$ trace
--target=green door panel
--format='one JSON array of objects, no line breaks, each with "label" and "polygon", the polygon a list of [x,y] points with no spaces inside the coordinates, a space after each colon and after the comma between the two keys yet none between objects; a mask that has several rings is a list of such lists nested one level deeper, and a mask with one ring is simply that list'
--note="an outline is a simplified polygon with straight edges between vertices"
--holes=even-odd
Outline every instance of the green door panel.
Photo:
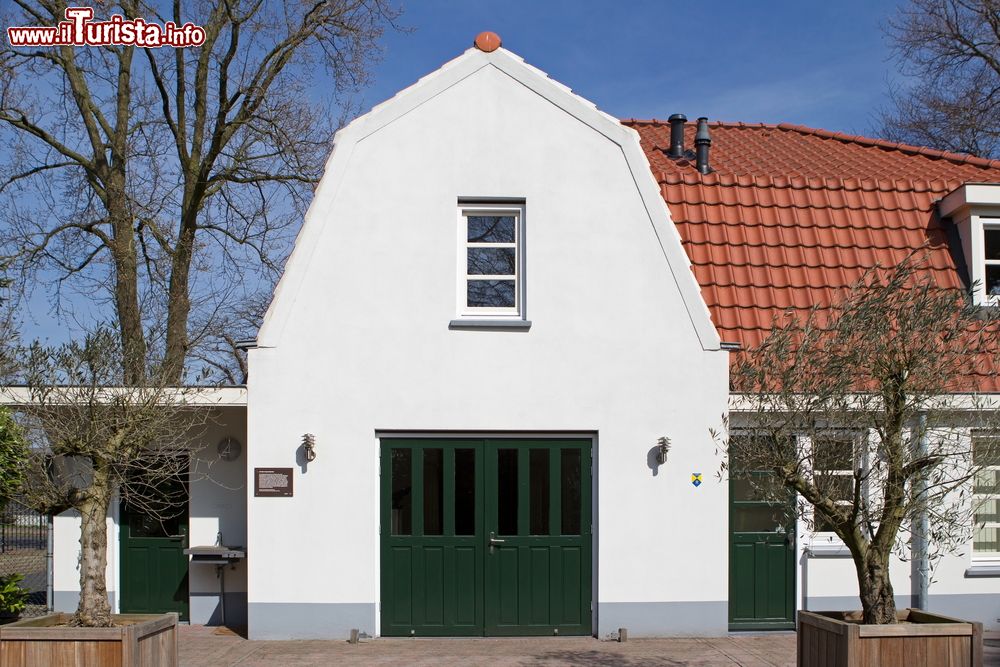
[{"label": "green door panel", "polygon": [[383,636],[419,636],[591,634],[591,486],[590,441],[561,439],[529,440],[383,439],[381,447],[381,627]]},{"label": "green door panel", "polygon": [[473,636],[482,634],[483,612],[482,511],[482,449],[480,441],[448,440],[394,440],[383,440],[381,455],[381,631],[384,636]]},{"label": "green door panel", "polygon": [[160,519],[149,516],[122,503],[120,507],[120,519],[121,589],[119,606],[121,613],[156,613],[177,612],[182,620],[189,620],[188,558],[183,552],[187,545],[188,508],[186,503],[169,512],[170,516]]},{"label": "green door panel", "polygon": [[729,626],[734,630],[769,629],[795,629],[795,554],[794,529],[787,525],[791,511],[781,503],[769,502],[756,497],[752,485],[744,481],[747,476],[756,477],[755,483],[758,488],[767,484],[770,473],[758,471],[742,471],[736,458],[730,482],[730,509]]},{"label": "green door panel", "polygon": [[591,635],[591,559],[590,440],[495,440],[487,443],[486,452],[486,634],[492,636],[515,635]]}]

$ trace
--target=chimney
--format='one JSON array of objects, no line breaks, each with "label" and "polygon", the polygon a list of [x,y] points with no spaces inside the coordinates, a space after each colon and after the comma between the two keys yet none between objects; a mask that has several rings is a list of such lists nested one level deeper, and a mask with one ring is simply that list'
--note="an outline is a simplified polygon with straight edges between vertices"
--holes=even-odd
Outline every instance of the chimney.
[{"label": "chimney", "polygon": [[671,126],[670,133],[670,147],[667,154],[672,158],[681,158],[684,154],[684,129],[687,119],[685,115],[681,114],[672,114],[668,120]]},{"label": "chimney", "polygon": [[701,116],[698,120],[695,142],[696,152],[696,166],[698,171],[703,174],[709,174],[712,170],[709,164],[709,154],[711,142],[708,126],[708,119]]}]

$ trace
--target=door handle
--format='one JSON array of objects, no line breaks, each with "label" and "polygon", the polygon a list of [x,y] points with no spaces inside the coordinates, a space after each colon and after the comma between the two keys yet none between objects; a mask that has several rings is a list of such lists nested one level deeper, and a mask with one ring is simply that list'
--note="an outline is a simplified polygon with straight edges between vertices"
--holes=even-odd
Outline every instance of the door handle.
[{"label": "door handle", "polygon": [[489,545],[492,550],[495,546],[506,543],[504,539],[500,539],[495,537],[495,533],[491,531],[489,539]]}]

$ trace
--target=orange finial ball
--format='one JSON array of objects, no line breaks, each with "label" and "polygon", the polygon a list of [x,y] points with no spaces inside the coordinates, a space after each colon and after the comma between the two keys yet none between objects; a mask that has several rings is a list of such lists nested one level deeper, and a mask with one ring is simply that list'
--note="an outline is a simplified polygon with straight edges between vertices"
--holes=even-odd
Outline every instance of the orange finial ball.
[{"label": "orange finial ball", "polygon": [[485,31],[477,35],[474,41],[475,47],[484,52],[489,53],[494,51],[502,45],[501,39],[496,33],[489,31]]}]

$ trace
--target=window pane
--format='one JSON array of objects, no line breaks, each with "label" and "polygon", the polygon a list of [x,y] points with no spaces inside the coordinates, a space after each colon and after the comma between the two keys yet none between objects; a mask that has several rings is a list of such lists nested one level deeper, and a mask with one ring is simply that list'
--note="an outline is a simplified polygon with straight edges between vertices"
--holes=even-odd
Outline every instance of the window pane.
[{"label": "window pane", "polygon": [[988,260],[1000,260],[1000,228],[985,228],[984,232],[985,248],[985,258]]},{"label": "window pane", "polygon": [[761,473],[754,475],[745,475],[731,478],[732,496],[734,500],[774,500],[790,494],[778,478],[774,474]]},{"label": "window pane", "polygon": [[984,437],[980,436],[973,439],[973,463],[978,466],[1000,466],[1000,438],[994,437]]},{"label": "window pane", "polygon": [[974,539],[974,551],[981,552],[1000,552],[1000,528],[992,527],[977,527]]},{"label": "window pane", "polygon": [[974,493],[981,494],[1000,494],[1000,471],[996,470],[980,470],[975,474],[974,481]]},{"label": "window pane", "polygon": [[467,274],[472,275],[516,275],[516,248],[494,248],[468,247]]},{"label": "window pane", "polygon": [[825,495],[836,501],[853,501],[854,479],[853,475],[826,475],[817,473],[815,476],[815,482],[818,490]]},{"label": "window pane", "polygon": [[391,485],[392,489],[391,506],[391,535],[412,535],[412,477],[411,470],[412,450],[399,448],[390,449],[391,463]]},{"label": "window pane", "polygon": [[581,526],[581,450],[574,448],[563,448],[561,452],[561,535],[579,535]]},{"label": "window pane", "polygon": [[455,535],[475,535],[475,449],[456,449],[455,454]]},{"label": "window pane", "polygon": [[773,532],[784,525],[785,518],[781,508],[766,505],[754,505],[750,506],[735,506],[733,512],[733,531],[738,532]]},{"label": "window pane", "polygon": [[516,307],[515,290],[515,280],[469,280],[467,290],[467,306],[472,307]]},{"label": "window pane", "polygon": [[497,451],[498,461],[498,533],[502,535],[518,535],[517,525],[518,505],[518,478],[517,449],[500,449]]},{"label": "window pane", "polygon": [[974,523],[978,524],[989,523],[1000,523],[1000,499],[993,498],[984,501],[977,507],[974,519]]},{"label": "window pane", "polygon": [[423,512],[424,522],[423,531],[425,535],[441,535],[443,531],[443,450],[439,448],[430,448],[423,451]]},{"label": "window pane", "polygon": [[549,535],[549,512],[550,508],[549,495],[549,451],[545,449],[531,449],[529,461],[530,475],[530,535]]},{"label": "window pane", "polygon": [[813,443],[813,450],[816,470],[853,470],[853,438],[816,438]]},{"label": "window pane", "polygon": [[1000,265],[987,265],[985,283],[986,294],[991,296],[1000,295]]},{"label": "window pane", "polygon": [[515,242],[516,225],[515,216],[468,216],[468,241],[474,243],[511,243]]}]

